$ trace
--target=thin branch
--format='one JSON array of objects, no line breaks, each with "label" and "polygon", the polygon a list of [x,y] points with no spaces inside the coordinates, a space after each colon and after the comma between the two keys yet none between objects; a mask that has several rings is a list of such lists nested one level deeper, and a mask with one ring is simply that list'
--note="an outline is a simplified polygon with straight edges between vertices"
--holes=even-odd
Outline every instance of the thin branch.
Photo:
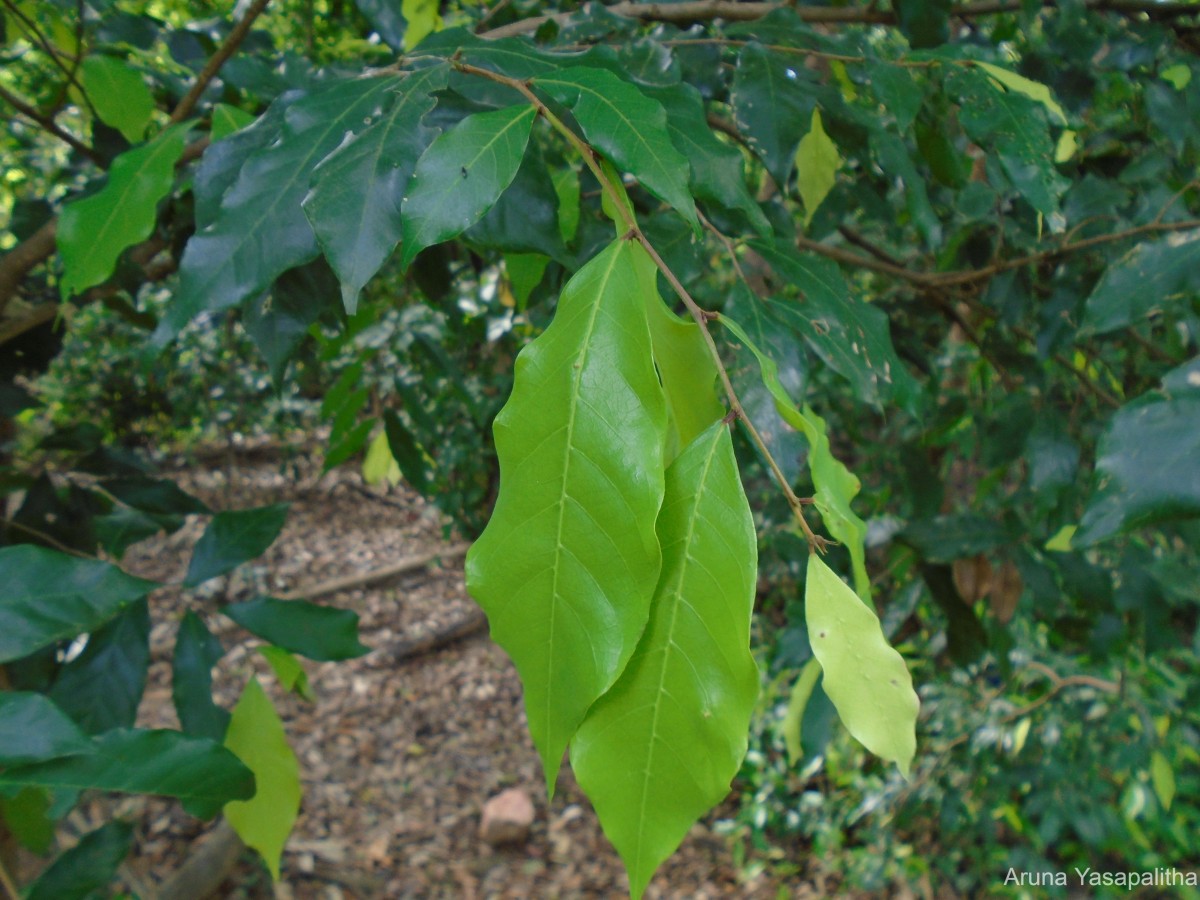
[{"label": "thin branch", "polygon": [[28,18],[20,8],[11,0],[2,0],[3,4],[16,19],[20,22],[57,68],[61,70],[68,82],[78,90],[93,117],[98,117],[89,96],[77,78],[78,58],[73,57],[70,66],[64,63],[59,53],[41,31],[35,22]]},{"label": "thin branch", "polygon": [[97,163],[102,162],[102,157],[92,148],[57,124],[54,118],[40,113],[37,109],[0,85],[0,98],[19,113],[29,119],[47,132],[67,144],[73,149]]},{"label": "thin branch", "polygon": [[896,267],[903,268],[904,263],[870,241],[852,228],[843,225],[838,228],[839,233],[848,241],[869,253],[877,259]]},{"label": "thin branch", "polygon": [[59,304],[52,301],[43,303],[33,308],[29,314],[12,322],[0,325],[0,346],[41,325],[52,320],[57,316],[59,309]]},{"label": "thin branch", "polygon": [[185,96],[179,102],[171,114],[170,122],[174,124],[182,121],[190,115],[200,98],[220,69],[239,47],[255,21],[264,11],[270,0],[255,0],[244,16],[234,27],[222,45],[208,61]]},{"label": "thin branch", "polygon": [[49,545],[55,549],[61,552],[84,559],[94,560],[100,558],[95,555],[69,547],[54,537],[40,530],[10,518],[0,519],[0,524],[13,528]]},{"label": "thin branch", "polygon": [[4,864],[3,860],[0,860],[0,883],[3,887],[8,900],[21,900],[21,893]]}]

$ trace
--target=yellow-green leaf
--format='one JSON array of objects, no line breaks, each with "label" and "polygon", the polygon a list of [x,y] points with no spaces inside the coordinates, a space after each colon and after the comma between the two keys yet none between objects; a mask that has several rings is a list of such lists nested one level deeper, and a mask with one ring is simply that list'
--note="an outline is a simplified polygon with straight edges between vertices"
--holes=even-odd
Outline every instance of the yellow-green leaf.
[{"label": "yellow-green leaf", "polygon": [[274,879],[278,880],[281,853],[298,815],[301,794],[298,762],[288,743],[282,723],[271,702],[256,679],[252,676],[233,712],[224,743],[254,774],[258,790],[250,800],[229,802],[224,809],[224,814],[243,842],[261,855]]},{"label": "yellow-green leaf", "polygon": [[1175,776],[1170,763],[1160,751],[1154,751],[1151,757],[1150,772],[1152,784],[1159,800],[1165,810],[1170,810],[1176,790]]},{"label": "yellow-green leaf", "polygon": [[1064,126],[1067,122],[1066,115],[1062,107],[1054,98],[1048,86],[996,65],[984,62],[979,62],[975,64],[984,70],[1007,89],[1021,94],[1043,105],[1054,121]]},{"label": "yellow-green leaf", "polygon": [[96,113],[104,123],[118,130],[132,144],[142,140],[155,108],[154,100],[141,75],[122,60],[111,56],[93,55],[84,60],[81,68],[82,84]]},{"label": "yellow-green leaf", "polygon": [[408,51],[414,49],[428,34],[441,30],[443,24],[439,11],[439,0],[402,0],[401,13],[407,24],[403,40],[404,50]]},{"label": "yellow-green leaf", "polygon": [[1182,91],[1190,84],[1192,77],[1191,69],[1185,64],[1178,64],[1163,70],[1160,74],[1161,78],[1169,83],[1178,91]]},{"label": "yellow-green leaf", "polygon": [[386,431],[381,430],[370,443],[362,465],[362,478],[369,485],[375,485],[383,483],[394,485],[399,483],[402,477],[401,469],[392,454],[388,441]]},{"label": "yellow-green leaf", "polygon": [[792,689],[781,728],[790,765],[795,766],[803,759],[802,728],[803,716],[821,673],[821,667],[816,658],[810,658],[802,669]]},{"label": "yellow-green leaf", "polygon": [[808,561],[805,602],[807,626],[811,647],[824,672],[823,687],[850,733],[876,756],[895,762],[907,779],[915,751],[915,725],[920,705],[903,658],[885,640],[877,615],[827,566],[818,553],[811,553]]},{"label": "yellow-green leaf", "polygon": [[798,178],[798,187],[805,209],[805,225],[810,222],[816,210],[836,184],[836,174],[842,162],[837,147],[824,131],[819,109],[814,109],[812,114],[811,129],[801,141],[795,155]]}]

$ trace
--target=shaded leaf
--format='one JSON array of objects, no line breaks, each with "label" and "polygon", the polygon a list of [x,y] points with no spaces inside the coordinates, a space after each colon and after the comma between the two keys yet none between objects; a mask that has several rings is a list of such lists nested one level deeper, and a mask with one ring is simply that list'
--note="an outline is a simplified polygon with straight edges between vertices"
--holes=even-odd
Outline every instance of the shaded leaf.
[{"label": "shaded leaf", "polygon": [[59,856],[28,889],[25,900],[88,900],[111,883],[133,844],[134,826],[128,822],[117,820],[110,822],[84,835],[76,845]]},{"label": "shaded leaf", "polygon": [[915,724],[920,707],[904,659],[886,642],[877,615],[826,565],[817,552],[809,555],[805,591],[805,611],[810,643],[823,671],[823,687],[850,733],[876,756],[895,762],[907,779],[915,749]]},{"label": "shaded leaf", "polygon": [[123,504],[156,516],[178,516],[190,514],[207,514],[212,511],[202,501],[182,490],[175,482],[168,479],[157,479],[145,476],[130,476],[103,480],[99,485]]},{"label": "shaded leaf", "polygon": [[154,230],[158,203],[169,193],[174,181],[174,168],[188,139],[189,126],[176,124],[148,143],[122,154],[113,161],[105,187],[88,197],[67,204],[60,215],[57,230],[57,243],[64,269],[60,285],[61,295],[65,300],[111,278],[122,251],[148,238]]},{"label": "shaded leaf", "polygon": [[0,785],[48,787],[53,790],[75,790],[88,789],[178,797],[188,812],[201,818],[213,816],[229,800],[249,798],[254,792],[254,776],[238,759],[221,745],[207,739],[187,737],[178,732],[166,730],[130,730],[118,729],[93,739],[93,753],[11,768],[0,772]]},{"label": "shaded leaf", "polygon": [[428,482],[429,474],[426,456],[408,428],[393,410],[385,410],[384,415],[385,430],[389,448],[406,481],[419,491],[423,491]]},{"label": "shaded leaf", "polygon": [[772,53],[757,43],[751,43],[744,47],[739,55],[731,92],[731,103],[739,127],[781,190],[785,187],[793,166],[795,151],[802,137],[808,129],[815,106],[816,83],[811,72],[793,58]]},{"label": "shaded leaf", "polygon": [[50,818],[51,802],[50,792],[41,788],[23,788],[11,796],[0,795],[0,815],[2,823],[23,846],[35,853],[42,855],[48,851],[55,837],[55,822]]},{"label": "shaded leaf", "polygon": [[896,0],[895,6],[900,29],[914,49],[919,49],[937,46],[949,40],[949,17],[952,7],[952,0]]},{"label": "shaded leaf", "polygon": [[49,698],[41,693],[4,691],[0,696],[0,766],[11,766],[92,752],[91,742],[70,717]]},{"label": "shaded leaf", "polygon": [[224,815],[246,845],[256,850],[264,860],[274,879],[278,880],[281,853],[298,815],[301,794],[298,762],[288,742],[281,720],[256,678],[252,677],[246,686],[230,720],[224,745],[239,757],[254,774],[257,789],[252,799],[232,802],[225,806]]},{"label": "shaded leaf", "polygon": [[132,144],[141,141],[155,109],[154,100],[141,75],[122,59],[103,55],[91,55],[83,61],[80,72],[82,85],[97,114],[104,123],[117,130]]},{"label": "shaded leaf", "polygon": [[148,604],[144,599],[134,603],[90,636],[82,652],[63,666],[50,692],[50,697],[88,733],[97,734],[119,727],[132,727],[145,686],[150,659],[150,620]]},{"label": "shaded leaf", "polygon": [[748,726],[758,693],[758,671],[748,645],[757,574],[757,541],[753,519],[741,485],[728,425],[717,421],[687,446],[667,471],[663,506],[656,525],[664,559],[648,622],[634,654],[618,681],[591,709],[571,744],[571,766],[598,814],[605,832],[620,854],[629,873],[632,897],[639,897],[659,864],[673,853],[696,820],[724,798],[746,752]]},{"label": "shaded leaf", "polygon": [[1104,334],[1137,322],[1152,314],[1187,309],[1183,301],[1200,293],[1200,230],[1175,234],[1159,240],[1140,243],[1110,265],[1087,300],[1080,335]]},{"label": "shaded leaf", "polygon": [[142,598],[158,585],[154,582],[128,575],[115,566],[96,560],[81,559],[29,544],[0,548],[0,570],[5,574],[5,589],[0,594],[0,663],[19,659],[57,641],[97,630],[126,607]]},{"label": "shaded leaf", "polygon": [[481,218],[513,180],[523,158],[536,112],[533,106],[524,104],[500,110],[472,114],[433,141],[417,163],[403,203],[401,268],[406,270],[421,250],[462,233]]},{"label": "shaded leaf", "polygon": [[249,601],[227,605],[221,611],[240,625],[270,643],[315,660],[342,660],[358,657],[370,651],[358,641],[358,615],[352,611],[324,606],[300,600],[286,601],[261,597]]},{"label": "shaded leaf", "polygon": [[495,421],[495,438],[501,469],[500,493],[490,522],[467,556],[467,588],[488,614],[494,639],[508,652],[522,676],[530,730],[540,754],[551,793],[564,750],[591,704],[611,687],[630,657],[645,624],[661,561],[654,524],[662,499],[666,407],[653,365],[645,304],[655,291],[640,244],[617,240],[579,271],[564,288],[552,325],[519,353],[513,394]]},{"label": "shaded leaf", "polygon": [[276,384],[281,384],[288,364],[324,309],[335,307],[338,295],[337,281],[325,260],[320,259],[287,271],[278,278],[269,292],[247,301],[242,312],[243,326],[266,363]]},{"label": "shaded leaf", "polygon": [[620,167],[634,175],[646,189],[679,212],[698,233],[699,223],[687,179],[688,161],[672,143],[667,126],[667,114],[660,104],[609,71],[579,66],[566,68],[534,79],[533,85],[545,91],[572,111],[587,140]]},{"label": "shaded leaf", "polygon": [[207,738],[217,742],[223,742],[229,720],[229,713],[214,702],[212,694],[212,669],[225,653],[222,645],[195,613],[190,610],[185,613],[177,632],[172,669],[172,693],[175,710],[183,732],[188,735]]},{"label": "shaded leaf", "polygon": [[242,563],[259,556],[268,548],[282,530],[290,504],[281,503],[258,508],[217,513],[195,546],[184,583],[188,587],[193,587],[209,579],[230,571]]}]

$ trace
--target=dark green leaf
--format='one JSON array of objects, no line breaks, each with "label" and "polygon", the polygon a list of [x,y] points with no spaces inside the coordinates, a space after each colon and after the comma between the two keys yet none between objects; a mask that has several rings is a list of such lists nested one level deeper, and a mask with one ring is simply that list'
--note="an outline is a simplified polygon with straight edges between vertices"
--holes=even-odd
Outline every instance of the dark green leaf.
[{"label": "dark green leaf", "polygon": [[0,773],[0,785],[45,787],[55,790],[93,789],[129,793],[155,794],[179,798],[188,812],[201,818],[213,816],[226,802],[249,798],[254,792],[253,774],[227,749],[208,739],[188,737],[178,732],[166,730],[121,730],[110,732],[93,740],[93,753],[6,769]]},{"label": "dark green leaf", "polygon": [[134,577],[107,563],[68,556],[59,552],[25,544],[0,549],[0,569],[4,574],[4,590],[0,594],[0,663],[19,659],[57,641],[97,630],[126,607],[142,598],[158,585],[154,582]]},{"label": "dark green leaf", "polygon": [[171,516],[193,514],[208,514],[212,511],[202,501],[182,490],[174,481],[143,476],[104,479],[99,485],[123,504],[153,515]]},{"label": "dark green leaf", "polygon": [[270,546],[282,529],[288,513],[289,504],[282,503],[258,508],[217,513],[195,546],[184,585],[193,587],[209,579],[230,571],[241,563],[259,556]]},{"label": "dark green leaf", "polygon": [[908,214],[927,245],[932,247],[940,244],[942,237],[941,225],[930,203],[924,178],[920,175],[904,143],[893,134],[879,130],[871,133],[871,149],[880,167],[891,180],[898,180]]},{"label": "dark green leaf", "polygon": [[225,606],[222,611],[240,625],[268,642],[312,659],[324,661],[351,659],[371,651],[358,641],[358,615],[352,611],[324,606],[300,600],[286,601],[261,597],[253,600]]},{"label": "dark green leaf", "polygon": [[406,481],[417,490],[423,492],[428,482],[429,473],[425,455],[407,427],[397,414],[391,410],[385,410],[384,415],[385,430],[389,448]]},{"label": "dark green leaf", "polygon": [[0,765],[11,766],[92,752],[91,741],[65,713],[43,694],[26,692],[0,692]]},{"label": "dark green leaf", "polygon": [[481,218],[513,180],[523,158],[536,112],[532,105],[517,105],[505,109],[471,115],[435,140],[418,161],[403,203],[401,268],[406,269],[422,249],[462,233]]},{"label": "dark green leaf", "polygon": [[915,547],[926,561],[948,563],[960,558],[970,557],[987,552],[1009,542],[1009,536],[1000,524],[977,515],[965,514],[940,516],[933,519],[910,523],[901,533],[900,538]]},{"label": "dark green leaf", "polygon": [[323,258],[290,270],[279,277],[269,293],[247,301],[242,320],[246,331],[267,363],[276,384],[281,384],[288,364],[313,323],[317,321],[323,309],[334,307],[338,301],[338,280]]},{"label": "dark green leaf", "polygon": [[21,844],[33,852],[41,855],[46,853],[53,842],[55,834],[55,824],[50,816],[51,800],[49,792],[41,788],[24,788],[10,796],[0,795],[0,815],[2,823]]},{"label": "dark green leaf", "polygon": [[130,605],[118,616],[90,635],[82,653],[63,666],[50,693],[51,698],[88,733],[97,734],[119,727],[132,727],[145,686],[150,659],[149,637],[150,621],[147,601],[143,600]]},{"label": "dark green leaf", "polygon": [[224,648],[196,614],[189,610],[180,623],[174,651],[172,691],[175,709],[183,732],[191,736],[204,737],[223,743],[230,716],[229,712],[217,705],[212,698],[212,669],[224,654]]},{"label": "dark green leaf", "polygon": [[746,135],[751,145],[781,189],[785,187],[794,164],[795,151],[803,135],[808,131],[816,101],[816,84],[811,73],[798,58],[772,53],[757,43],[750,43],[740,52],[732,88],[731,101],[739,127]]},{"label": "dark green leaf", "polygon": [[1164,391],[1172,395],[1187,393],[1200,390],[1200,355],[1168,373],[1162,380],[1162,386]]},{"label": "dark green leaf", "polygon": [[949,17],[952,7],[952,0],[896,0],[895,6],[900,29],[914,49],[929,48],[945,43],[949,38]]},{"label": "dark green leaf", "polygon": [[406,23],[400,12],[400,0],[355,0],[355,4],[385,43],[395,51],[400,52],[404,49],[404,35],[406,28]]},{"label": "dark green leaf", "polygon": [[882,107],[882,112],[895,118],[897,130],[902,134],[908,133],[922,104],[923,98],[923,89],[909,69],[886,61],[873,61],[866,66],[869,86]]},{"label": "dark green leaf", "polygon": [[1104,334],[1137,322],[1152,314],[1185,309],[1183,300],[1200,295],[1200,230],[1175,234],[1158,240],[1140,243],[1110,265],[1088,299],[1082,322],[1081,335]]},{"label": "dark green leaf", "polygon": [[583,67],[571,67],[534,79],[533,84],[570,108],[589,142],[619,166],[632,174],[653,194],[679,212],[698,232],[699,226],[694,203],[687,183],[688,161],[671,142],[665,109],[637,88],[606,70]]},{"label": "dark green leaf", "polygon": [[312,189],[303,201],[304,210],[330,263],[341,281],[343,302],[349,316],[355,313],[360,291],[385,262],[400,241],[402,232],[401,208],[403,196],[418,159],[435,133],[421,125],[421,118],[436,104],[432,92],[446,86],[448,66],[441,64],[409,73],[393,90],[398,95],[387,112],[364,131],[325,158],[313,172]]},{"label": "dark green leaf", "polygon": [[282,95],[252,124],[223,139],[214,141],[205,152],[197,168],[193,184],[196,230],[201,232],[216,221],[225,194],[233,185],[250,156],[278,141],[288,107],[304,95],[297,91]]},{"label": "dark green leaf", "polygon": [[106,552],[116,559],[120,559],[129,547],[164,530],[163,517],[155,518],[139,510],[117,505],[112,512],[92,518],[92,523],[96,536]]},{"label": "dark green leaf", "polygon": [[559,229],[559,199],[544,158],[536,146],[530,146],[514,179],[485,216],[466,233],[466,239],[477,245],[517,253],[537,253],[565,262],[568,258]]},{"label": "dark green leaf", "polygon": [[134,828],[131,823],[117,820],[109,822],[99,828],[84,835],[76,845],[57,858],[53,863],[29,888],[25,900],[88,900],[107,887],[114,878],[120,865],[128,854],[133,844]]}]

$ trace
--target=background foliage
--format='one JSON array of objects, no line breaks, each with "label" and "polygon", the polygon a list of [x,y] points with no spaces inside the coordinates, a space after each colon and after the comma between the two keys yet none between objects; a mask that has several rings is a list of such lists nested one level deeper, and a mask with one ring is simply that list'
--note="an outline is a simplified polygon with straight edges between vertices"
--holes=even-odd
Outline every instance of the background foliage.
[{"label": "background foliage", "polygon": [[[251,3],[228,18],[187,2],[31,3],[5,0],[0,99],[14,116],[0,143],[11,164],[0,183],[0,394],[7,507],[0,559],[8,583],[0,632],[16,626],[23,606],[62,584],[65,551],[117,561],[130,543],[209,511],[151,472],[157,450],[224,433],[327,427],[330,466],[375,454],[372,478],[397,470],[472,537],[482,529],[497,488],[490,424],[508,394],[515,353],[549,324],[561,286],[614,236],[599,183],[579,155],[540,119],[528,121],[528,146],[478,170],[460,123],[523,103],[515,88],[462,67],[527,82],[622,173],[641,228],[697,303],[742,326],[742,337],[711,323],[742,403],[797,495],[818,497],[830,534],[837,525],[817,459],[840,458],[863,482],[851,514],[864,521],[865,559],[853,560],[846,539],[825,558],[849,579],[867,575],[887,634],[909,661],[924,704],[911,782],[868,758],[840,727],[812,666],[801,598],[808,556],[787,504],[744,434],[736,446],[759,533],[757,650],[764,681],[730,830],[745,866],[799,867],[867,890],[928,881],[968,893],[994,889],[1006,869],[1196,867],[1198,730],[1200,434],[1197,6],[1186,2],[849,6],[695,3],[547,8],[540,4]],[[129,585],[115,566],[78,558],[72,577],[115,584],[103,615],[30,638],[6,656],[5,716],[32,715],[56,748],[5,747],[0,792],[9,829],[44,851],[47,815],[62,816],[73,799],[44,791],[42,769],[87,760],[97,788],[172,792],[101,764],[128,746],[224,771],[231,801],[249,794],[246,769],[220,753],[229,720],[213,708],[205,679],[221,653],[189,618],[175,649],[184,737],[128,731],[144,679],[145,585]],[[196,578],[235,566],[272,540],[279,511],[218,512]],[[584,65],[644,123],[660,115],[668,144],[647,149],[638,129],[598,128],[563,69]],[[778,410],[746,341],[769,356],[797,417],[820,416],[830,446]],[[99,714],[63,699],[99,672],[124,700]],[[409,181],[438,178],[437,165],[468,182],[450,201],[424,201]],[[130,837],[116,828],[95,835],[95,850],[116,865]],[[266,640],[303,652],[273,618],[267,606]],[[359,652],[343,620],[332,655]],[[85,653],[63,662],[71,637],[92,631]],[[234,716],[270,715],[250,692]]]}]

